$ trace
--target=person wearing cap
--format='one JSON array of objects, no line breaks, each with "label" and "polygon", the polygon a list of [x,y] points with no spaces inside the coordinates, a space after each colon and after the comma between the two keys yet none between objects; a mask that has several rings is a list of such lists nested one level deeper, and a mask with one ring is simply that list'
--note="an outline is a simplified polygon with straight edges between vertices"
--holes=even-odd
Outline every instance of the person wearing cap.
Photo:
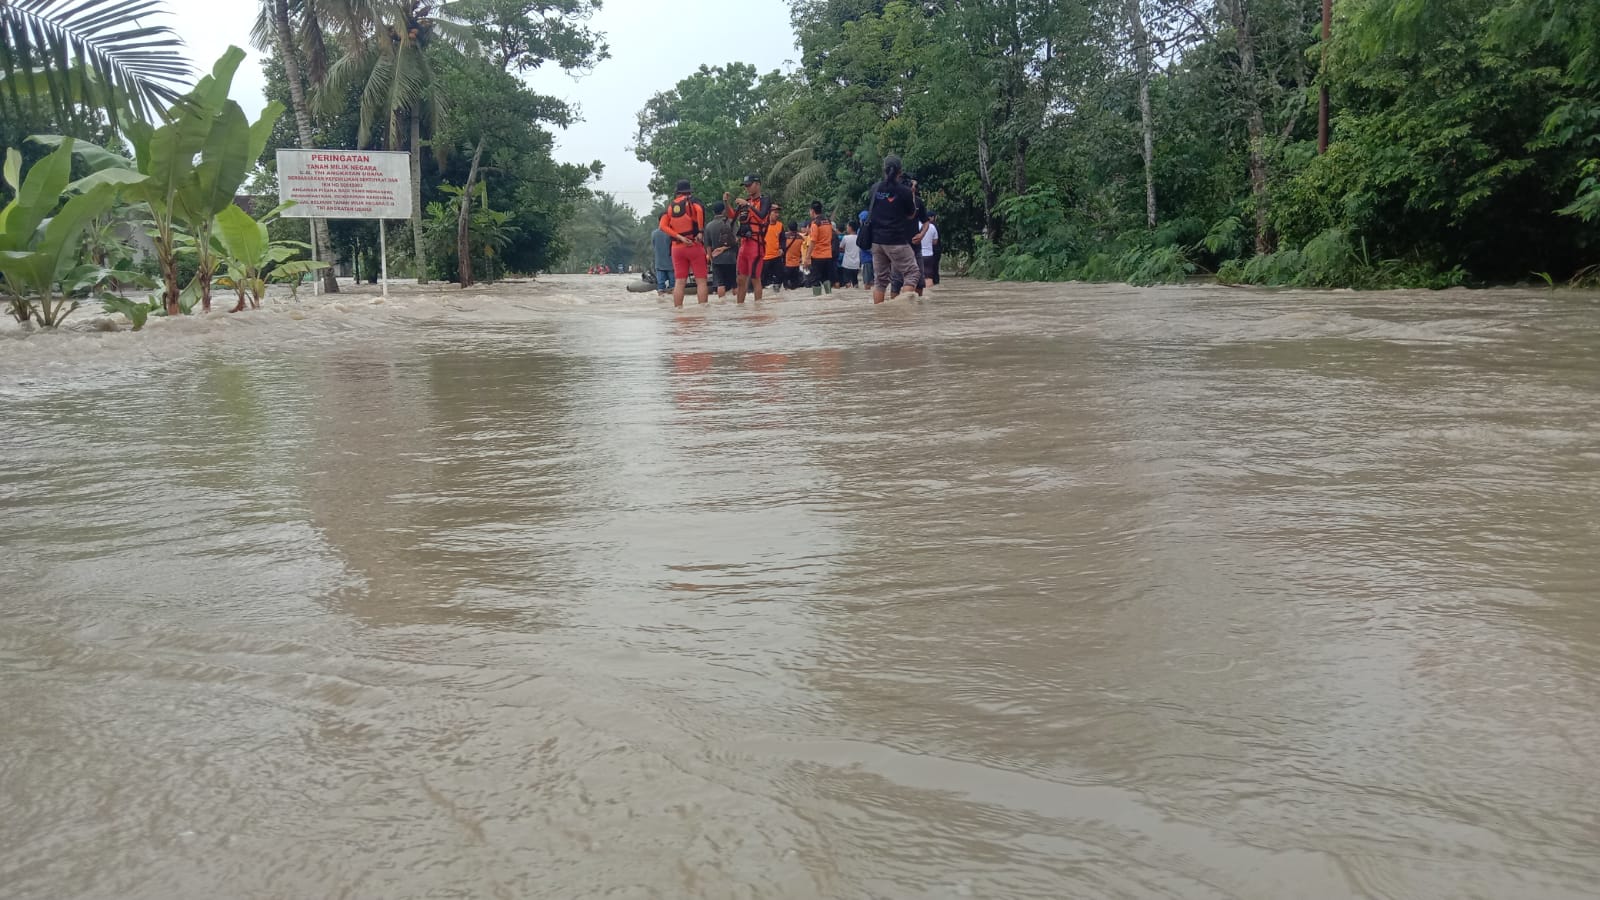
[{"label": "person wearing cap", "polygon": [[738,223],[735,232],[740,242],[736,262],[736,302],[743,304],[748,290],[753,291],[756,302],[763,298],[763,273],[767,256],[774,211],[778,208],[762,194],[762,184],[759,175],[749,174],[743,180],[745,196],[735,201],[725,193],[724,200],[731,203],[726,213]]},{"label": "person wearing cap", "polygon": [[884,179],[874,187],[870,211],[871,238],[875,274],[873,302],[882,304],[892,281],[899,281],[921,295],[920,268],[910,242],[918,232],[918,203],[916,182],[902,183],[903,163],[899,157],[890,155],[884,160]]},{"label": "person wearing cap", "polygon": [[674,307],[683,306],[687,278],[692,271],[696,279],[697,300],[701,304],[707,304],[709,299],[709,263],[702,237],[705,227],[705,207],[693,196],[689,180],[679,180],[675,194],[666,211],[660,218],[659,227],[672,240],[671,255],[674,276],[673,297]]},{"label": "person wearing cap", "polygon": [[787,290],[797,290],[802,286],[804,279],[802,268],[809,265],[805,257],[807,236],[802,230],[802,224],[798,219],[789,223],[783,239],[785,274],[782,286]]},{"label": "person wearing cap", "polygon": [[771,205],[771,217],[764,244],[764,258],[761,269],[763,284],[781,292],[786,276],[787,232],[781,216],[783,207],[775,201]]},{"label": "person wearing cap", "polygon": [[810,204],[811,219],[807,238],[810,245],[809,255],[810,277],[813,296],[832,294],[835,280],[836,263],[835,248],[835,233],[832,220],[826,213],[823,205],[819,199]]}]

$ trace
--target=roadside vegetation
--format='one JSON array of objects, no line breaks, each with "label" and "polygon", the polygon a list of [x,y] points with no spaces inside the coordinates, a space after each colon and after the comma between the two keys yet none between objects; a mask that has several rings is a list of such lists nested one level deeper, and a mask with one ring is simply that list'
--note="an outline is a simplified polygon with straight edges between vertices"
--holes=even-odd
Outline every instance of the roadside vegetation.
[{"label": "roadside vegetation", "polygon": [[1439,287],[1478,283],[1592,281],[1600,246],[1600,0],[1338,0],[1323,39],[1323,0],[946,0],[793,0],[793,19],[801,52],[798,69],[766,72],[742,63],[707,66],[652,99],[639,113],[638,156],[655,167],[658,196],[678,177],[691,177],[703,197],[719,196],[749,170],[764,173],[767,190],[791,204],[821,198],[836,218],[860,211],[885,153],[902,155],[936,211],[949,259],[976,275],[1006,279],[1168,282],[1212,275],[1227,283],[1316,287]]},{"label": "roadside vegetation", "polygon": [[401,149],[410,152],[415,215],[392,268],[420,279],[474,280],[548,269],[569,251],[559,232],[600,167],[555,164],[549,127],[569,124],[573,114],[562,102],[529,91],[518,75],[546,64],[580,70],[605,57],[605,45],[584,24],[599,5],[591,0],[458,0],[358,0],[331,5],[304,0],[262,0],[255,38],[265,54],[269,102],[254,122],[229,94],[246,51],[230,46],[197,82],[175,35],[158,21],[165,10],[160,0],[0,0],[0,305],[20,323],[55,328],[89,299],[141,329],[151,317],[210,311],[219,290],[237,312],[258,306],[270,283],[298,287],[303,278],[341,259],[376,278],[376,223],[286,219],[276,202],[275,151],[281,147]]}]

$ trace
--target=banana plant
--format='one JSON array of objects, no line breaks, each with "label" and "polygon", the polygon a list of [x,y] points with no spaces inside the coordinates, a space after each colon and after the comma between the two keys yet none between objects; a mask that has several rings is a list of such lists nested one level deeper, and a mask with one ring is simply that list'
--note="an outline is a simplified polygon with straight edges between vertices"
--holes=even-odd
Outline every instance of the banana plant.
[{"label": "banana plant", "polygon": [[113,270],[92,264],[79,265],[80,249],[86,228],[117,201],[117,179],[97,179],[93,184],[70,183],[74,142],[67,138],[60,147],[33,165],[23,179],[20,153],[8,148],[3,168],[3,177],[17,196],[0,212],[0,285],[14,318],[23,323],[35,319],[45,327],[56,327],[79,306],[73,296],[94,292],[111,280],[138,282],[139,273]]},{"label": "banana plant", "polygon": [[272,241],[266,225],[293,201],[269,212],[258,221],[236,205],[230,205],[219,213],[216,220],[216,236],[218,247],[225,257],[226,273],[217,283],[236,290],[238,301],[232,312],[242,312],[248,300],[251,308],[258,308],[270,282],[296,283],[305,274],[327,267],[329,263],[293,258],[310,248],[308,244],[296,241]]},{"label": "banana plant", "polygon": [[102,306],[107,313],[120,313],[127,317],[131,324],[133,331],[141,331],[151,314],[162,311],[161,301],[154,297],[141,301],[113,295],[102,297]]},{"label": "banana plant", "polygon": [[[249,123],[241,107],[227,97],[235,74],[246,53],[238,47],[230,46],[207,75],[173,104],[160,127],[141,122],[128,123],[126,131],[135,156],[131,162],[101,148],[80,148],[80,157],[94,173],[82,181],[92,184],[98,179],[119,183],[125,198],[148,205],[163,285],[163,304],[169,316],[185,312],[180,301],[187,287],[198,292],[203,309],[210,310],[211,276],[217,269],[212,238],[216,216],[229,205],[262,151],[284,107],[275,101],[268,104],[255,124]],[[200,268],[194,286],[179,283],[177,260],[180,249],[180,230],[194,238]],[[119,179],[111,173],[129,170],[142,177],[135,180]],[[62,144],[62,137],[35,138],[45,144]]]}]

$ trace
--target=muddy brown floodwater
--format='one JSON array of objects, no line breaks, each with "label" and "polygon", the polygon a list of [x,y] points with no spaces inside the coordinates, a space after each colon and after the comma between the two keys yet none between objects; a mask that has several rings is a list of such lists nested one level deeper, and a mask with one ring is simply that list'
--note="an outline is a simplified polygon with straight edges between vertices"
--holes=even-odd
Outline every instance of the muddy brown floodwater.
[{"label": "muddy brown floodwater", "polygon": [[604,278],[565,278],[477,293],[278,304],[261,314],[156,324],[142,336],[88,330],[0,341],[0,897],[15,898],[1593,898],[1600,891],[1600,305],[1594,296],[1524,292],[1293,295],[1190,288],[949,285],[930,303],[872,308],[859,296],[674,314]]}]

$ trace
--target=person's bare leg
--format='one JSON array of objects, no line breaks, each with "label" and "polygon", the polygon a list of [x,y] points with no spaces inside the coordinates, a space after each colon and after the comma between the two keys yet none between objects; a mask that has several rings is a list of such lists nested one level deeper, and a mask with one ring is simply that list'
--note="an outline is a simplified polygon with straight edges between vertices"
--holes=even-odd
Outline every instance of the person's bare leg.
[{"label": "person's bare leg", "polygon": [[676,279],[673,291],[673,298],[674,306],[680,308],[683,306],[686,288],[686,279]]},{"label": "person's bare leg", "polygon": [[709,298],[709,285],[707,279],[702,277],[697,277],[697,293],[698,303],[702,305],[708,304]]}]

